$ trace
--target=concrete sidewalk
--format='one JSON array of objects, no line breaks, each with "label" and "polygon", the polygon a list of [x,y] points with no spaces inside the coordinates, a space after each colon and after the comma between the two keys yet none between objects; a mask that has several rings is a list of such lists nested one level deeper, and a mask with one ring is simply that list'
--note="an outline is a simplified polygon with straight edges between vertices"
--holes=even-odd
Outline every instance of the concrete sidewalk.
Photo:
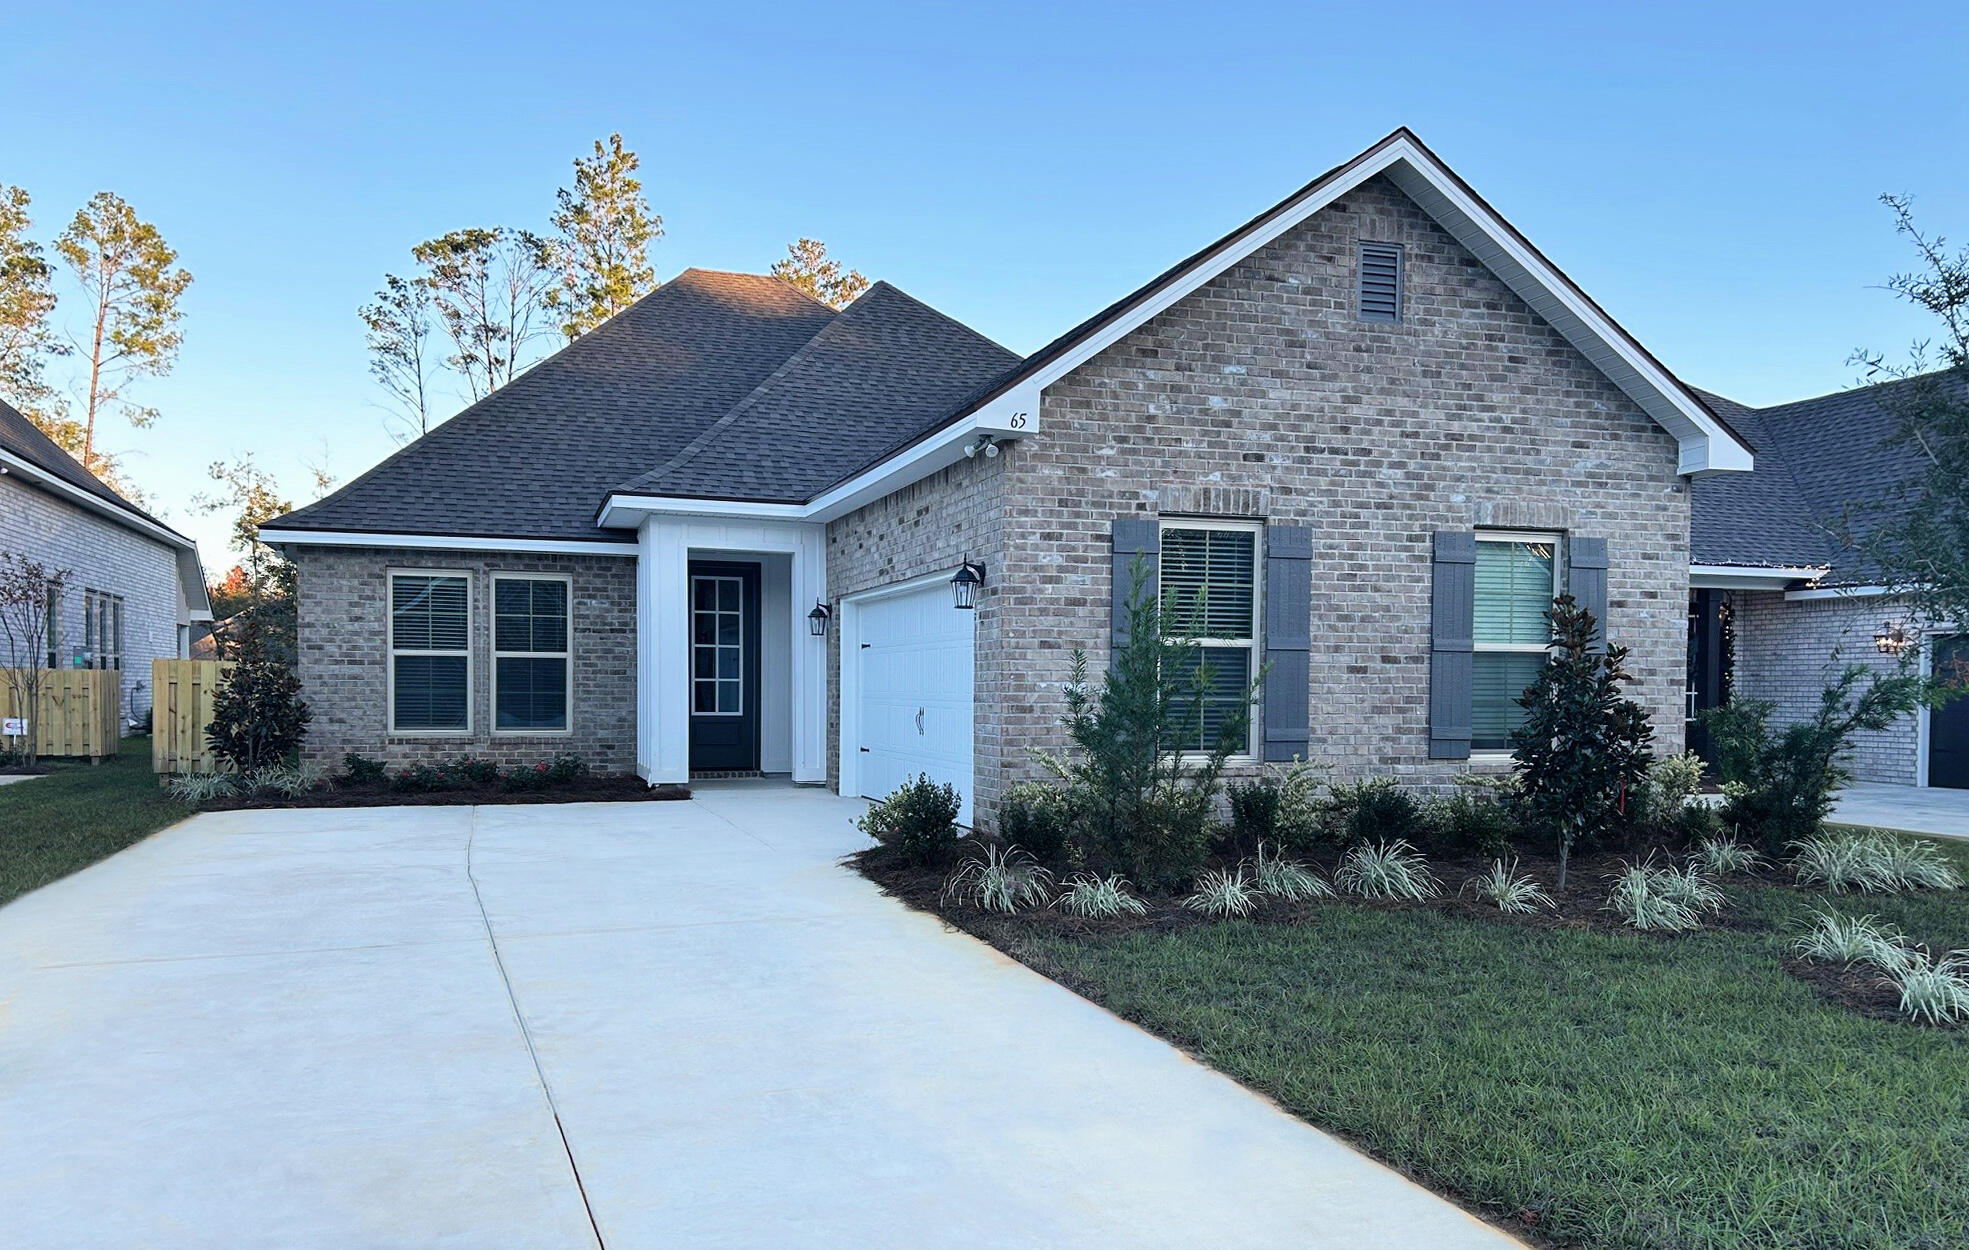
[{"label": "concrete sidewalk", "polygon": [[9,1246],[352,1246],[1027,1247],[1162,1246],[1509,1247],[1512,1240],[1060,987],[882,895],[834,862],[861,840],[847,823],[862,805],[814,791],[756,784],[703,789],[692,803],[249,813],[205,815],[0,911],[0,1196]]},{"label": "concrete sidewalk", "polygon": [[1969,838],[1969,790],[1858,783],[1839,792],[1829,819],[1837,823],[1954,838]]}]

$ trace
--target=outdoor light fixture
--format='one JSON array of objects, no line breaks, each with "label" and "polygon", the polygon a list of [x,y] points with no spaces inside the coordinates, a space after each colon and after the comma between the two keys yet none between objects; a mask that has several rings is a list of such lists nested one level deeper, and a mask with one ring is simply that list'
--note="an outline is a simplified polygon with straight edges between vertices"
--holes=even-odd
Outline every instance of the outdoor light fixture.
[{"label": "outdoor light fixture", "polygon": [[832,608],[824,602],[817,600],[815,606],[808,615],[811,636],[824,637],[827,632],[828,624],[832,614]]},{"label": "outdoor light fixture", "polygon": [[951,579],[954,596],[954,606],[961,610],[973,610],[976,605],[976,592],[984,583],[985,566],[971,562],[967,558]]},{"label": "outdoor light fixture", "polygon": [[967,458],[975,457],[981,450],[988,458],[997,457],[1000,453],[999,446],[990,434],[980,434],[974,443],[966,445],[964,452]]},{"label": "outdoor light fixture", "polygon": [[1898,656],[1911,644],[1912,640],[1901,623],[1885,620],[1873,638],[1875,647],[1881,654]]}]

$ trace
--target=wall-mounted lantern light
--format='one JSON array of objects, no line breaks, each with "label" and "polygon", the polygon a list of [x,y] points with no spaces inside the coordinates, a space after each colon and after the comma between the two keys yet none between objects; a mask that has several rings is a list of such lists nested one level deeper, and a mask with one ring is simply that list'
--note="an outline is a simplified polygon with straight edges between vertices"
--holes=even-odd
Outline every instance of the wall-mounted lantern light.
[{"label": "wall-mounted lantern light", "polygon": [[817,600],[815,607],[809,612],[808,617],[811,635],[817,637],[824,637],[827,632],[828,624],[832,614],[832,608],[824,602]]},{"label": "wall-mounted lantern light", "polygon": [[976,605],[976,593],[983,584],[985,571],[984,566],[965,560],[951,580],[954,597],[954,606],[961,610],[973,610]]},{"label": "wall-mounted lantern light", "polygon": [[1902,654],[1912,643],[1912,639],[1902,624],[1891,621],[1884,621],[1880,629],[1873,637],[1874,645],[1881,654],[1896,656]]}]

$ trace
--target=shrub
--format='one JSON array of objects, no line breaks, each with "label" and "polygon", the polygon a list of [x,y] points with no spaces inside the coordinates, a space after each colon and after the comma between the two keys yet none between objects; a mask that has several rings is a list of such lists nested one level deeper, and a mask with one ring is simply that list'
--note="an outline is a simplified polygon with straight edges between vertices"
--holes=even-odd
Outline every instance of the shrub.
[{"label": "shrub", "polygon": [[387,769],[384,764],[352,752],[344,755],[344,766],[348,783],[361,785],[380,785],[387,781]]},{"label": "shrub", "polygon": [[1613,911],[1629,926],[1646,931],[1684,931],[1700,927],[1699,909],[1689,903],[1687,884],[1678,874],[1645,861],[1638,864],[1628,864],[1613,878],[1614,886],[1603,909]]},{"label": "shrub", "polygon": [[456,761],[449,770],[464,782],[476,786],[489,786],[498,784],[503,780],[501,768],[495,761],[473,756],[465,756]]},{"label": "shrub", "polygon": [[1139,915],[1148,912],[1147,904],[1131,892],[1127,880],[1118,874],[1103,876],[1087,873],[1077,873],[1067,879],[1057,901],[1068,914],[1087,919],[1112,919],[1124,914]]},{"label": "shrub", "polygon": [[1044,906],[1049,900],[1053,881],[1051,873],[1028,854],[1017,847],[992,844],[986,848],[984,855],[967,857],[946,881],[940,894],[942,901],[1010,914],[1024,907]]},{"label": "shrub", "polygon": [[1828,910],[1814,913],[1813,929],[1792,943],[1792,949],[1804,958],[1849,965],[1868,964],[1884,970],[1898,966],[1905,961],[1906,951],[1898,934],[1877,928],[1873,915],[1850,917]]},{"label": "shrub", "polygon": [[1493,861],[1489,871],[1466,882],[1463,889],[1471,892],[1480,900],[1492,903],[1503,912],[1517,914],[1532,914],[1542,909],[1551,909],[1556,905],[1552,897],[1541,889],[1532,878],[1519,872],[1517,859],[1513,859],[1508,865],[1501,858]]},{"label": "shrub", "polygon": [[1423,805],[1421,813],[1423,824],[1433,845],[1441,850],[1474,852],[1499,860],[1510,852],[1514,824],[1499,801],[1486,794],[1466,790],[1443,798],[1432,799]]},{"label": "shrub", "polygon": [[1304,761],[1296,760],[1286,767],[1268,766],[1261,775],[1248,781],[1232,782],[1227,789],[1231,836],[1236,853],[1248,853],[1263,843],[1298,851],[1310,850],[1320,838],[1316,769]]},{"label": "shrub", "polygon": [[1839,760],[1854,732],[1884,729],[1921,703],[1925,682],[1908,671],[1880,675],[1863,665],[1853,664],[1822,692],[1814,716],[1774,734],[1767,724],[1773,705],[1747,700],[1725,716],[1709,713],[1707,722],[1722,758],[1729,761],[1723,819],[1757,840],[1774,856],[1786,845],[1818,835],[1836,793],[1849,777]]},{"label": "shrub", "polygon": [[1219,919],[1241,918],[1253,913],[1259,902],[1259,897],[1240,864],[1235,870],[1208,870],[1196,880],[1194,892],[1182,901],[1185,907]]},{"label": "shrub", "polygon": [[1347,847],[1368,843],[1380,843],[1414,838],[1421,831],[1421,810],[1413,795],[1393,779],[1384,777],[1364,780],[1355,784],[1334,783],[1329,788],[1328,812],[1336,827],[1339,843]]},{"label": "shrub", "polygon": [[501,775],[501,783],[506,790],[517,792],[535,791],[545,789],[551,784],[550,765],[544,762],[531,765],[515,765]]},{"label": "shrub", "polygon": [[[578,754],[564,753],[556,755],[547,768],[547,780],[553,784],[564,785],[589,776],[591,771],[590,767]],[[955,805],[955,797],[953,792],[952,805],[953,820],[958,809]]]},{"label": "shrub", "polygon": [[1059,788],[1037,782],[1023,782],[1010,787],[1001,795],[999,810],[999,833],[1001,840],[1024,848],[1042,863],[1058,868],[1085,857],[1085,848],[1077,845],[1074,838],[1072,808],[1068,796]]},{"label": "shrub", "polygon": [[1702,839],[1690,859],[1705,875],[1722,876],[1754,873],[1768,862],[1759,852],[1729,837],[1713,836]]},{"label": "shrub", "polygon": [[1909,950],[1899,966],[1885,968],[1885,983],[1900,991],[1900,1011],[1911,1018],[1937,1024],[1950,1024],[1969,1019],[1969,951],[1955,951],[1940,960],[1934,960],[1924,951]]},{"label": "shrub", "polygon": [[1374,898],[1399,898],[1422,901],[1439,893],[1439,885],[1420,854],[1406,841],[1396,840],[1392,842],[1363,843],[1352,847],[1344,854],[1334,875],[1341,888],[1358,896]]},{"label": "shrub", "polygon": [[1150,888],[1167,888],[1193,877],[1207,856],[1221,774],[1228,756],[1247,744],[1250,706],[1259,676],[1242,691],[1243,698],[1217,720],[1214,735],[1205,741],[1201,729],[1215,682],[1206,651],[1190,633],[1166,631],[1147,566],[1136,561],[1127,612],[1127,642],[1115,651],[1097,686],[1089,680],[1086,654],[1076,651],[1065,693],[1064,723],[1071,748],[1064,756],[1035,751],[1035,758],[1063,782],[1079,827],[1093,854]]},{"label": "shrub", "polygon": [[1287,901],[1303,901],[1321,897],[1333,897],[1334,891],[1326,882],[1300,862],[1282,858],[1275,852],[1268,858],[1264,842],[1259,842],[1252,865],[1254,885],[1260,893]]},{"label": "shrub", "polygon": [[1511,735],[1527,823],[1556,839],[1559,852],[1558,886],[1564,890],[1572,846],[1607,831],[1620,819],[1625,801],[1644,776],[1652,760],[1649,748],[1653,730],[1641,705],[1621,693],[1633,679],[1624,667],[1628,649],[1610,644],[1593,649],[1601,630],[1594,617],[1567,594],[1560,596],[1547,614],[1553,629],[1554,649],[1535,682],[1516,701],[1526,715]]},{"label": "shrub", "polygon": [[953,785],[933,782],[924,773],[903,783],[882,800],[872,805],[856,824],[860,831],[898,852],[905,861],[916,866],[934,866],[943,862],[956,844],[956,820],[962,805]]},{"label": "shrub", "polygon": [[260,645],[258,631],[249,631],[241,660],[213,696],[213,719],[205,728],[213,753],[240,773],[280,763],[301,747],[312,712],[300,696],[300,680],[287,665],[268,659]]},{"label": "shrub", "polygon": [[418,764],[400,770],[391,777],[391,788],[399,792],[416,793],[435,792],[445,789],[449,782],[442,767],[428,764]]}]

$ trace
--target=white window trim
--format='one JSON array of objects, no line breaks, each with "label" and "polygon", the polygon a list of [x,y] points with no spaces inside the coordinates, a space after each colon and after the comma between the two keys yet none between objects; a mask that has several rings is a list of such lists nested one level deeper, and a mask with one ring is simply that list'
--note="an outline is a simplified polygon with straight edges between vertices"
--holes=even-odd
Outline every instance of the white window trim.
[{"label": "white window trim", "polygon": [[122,671],[124,655],[122,621],[124,602],[122,596],[92,587],[84,587],[84,624],[83,650],[87,654],[89,667],[97,670]]},{"label": "white window trim", "polygon": [[[1480,530],[1475,531],[1476,542],[1511,543],[1515,544],[1550,543],[1553,550],[1553,600],[1565,590],[1565,562],[1564,533],[1558,531]],[[1552,644],[1526,644],[1486,643],[1476,639],[1472,628],[1473,653],[1551,653]],[[1515,759],[1515,752],[1508,748],[1473,748],[1469,758],[1472,762],[1481,763],[1509,762]]]},{"label": "white window trim", "polygon": [[[745,706],[749,691],[744,659],[746,652],[745,609],[744,605],[746,578],[732,573],[689,573],[688,580],[690,598],[686,606],[686,615],[693,631],[690,640],[691,664],[688,676],[690,695],[690,716],[695,718],[742,719],[745,715]],[[738,611],[740,639],[738,645],[740,660],[740,675],[738,679],[740,694],[738,711],[729,712],[697,710],[696,695],[699,684],[708,680],[712,685],[716,704],[716,688],[723,679],[716,677],[707,679],[698,677],[696,670],[696,653],[700,645],[695,641],[695,587],[701,581],[733,581],[739,584],[740,606]],[[713,642],[714,649],[722,649],[723,645]],[[713,608],[714,612],[722,614],[722,609]]]},{"label": "white window trim", "polygon": [[[1265,582],[1265,521],[1259,520],[1190,517],[1177,514],[1158,516],[1157,605],[1161,604],[1161,534],[1169,529],[1214,530],[1254,533],[1254,579],[1252,605],[1253,618],[1250,641],[1203,638],[1194,639],[1200,646],[1250,650],[1251,659],[1247,672],[1253,681],[1257,681],[1263,662],[1263,633]],[[1228,765],[1246,766],[1258,763],[1262,753],[1263,709],[1261,688],[1259,698],[1249,707],[1247,750],[1227,756]],[[1208,760],[1208,752],[1184,751],[1178,757],[1185,762]]]},{"label": "white window trim", "polygon": [[[571,574],[509,572],[492,571],[488,608],[488,641],[491,657],[490,674],[493,695],[488,717],[492,736],[503,738],[564,738],[573,735],[575,716],[574,619],[575,607]],[[498,585],[499,581],[559,581],[566,587],[566,648],[559,652],[502,651],[498,647]],[[566,699],[564,728],[558,729],[501,729],[498,725],[498,661],[503,658],[530,659],[562,659],[566,667],[565,689]]]},{"label": "white window trim", "polygon": [[[435,568],[388,568],[386,572],[386,590],[384,604],[386,632],[386,731],[390,738],[467,739],[473,737],[475,718],[475,678],[472,646],[474,585],[475,579],[471,570]],[[398,729],[396,722],[395,686],[394,676],[398,652],[394,640],[394,582],[400,577],[459,577],[465,580],[467,593],[466,610],[467,638],[463,654],[466,660],[466,682],[465,721],[462,728],[427,729]],[[455,650],[408,650],[402,653],[411,656],[455,656],[461,653]]]}]

